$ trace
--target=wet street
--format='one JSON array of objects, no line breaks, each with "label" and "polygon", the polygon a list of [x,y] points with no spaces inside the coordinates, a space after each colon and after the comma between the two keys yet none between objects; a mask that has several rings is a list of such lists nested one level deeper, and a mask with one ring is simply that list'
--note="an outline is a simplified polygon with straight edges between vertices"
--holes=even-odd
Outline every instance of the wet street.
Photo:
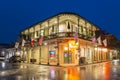
[{"label": "wet street", "polygon": [[118,61],[113,61],[115,62],[107,62],[95,64],[90,65],[78,66],[62,67],[54,66],[38,65],[28,64],[20,63],[22,64],[16,63],[17,64],[12,64],[1,62],[0,63],[0,80],[120,80],[120,63],[119,65]]}]

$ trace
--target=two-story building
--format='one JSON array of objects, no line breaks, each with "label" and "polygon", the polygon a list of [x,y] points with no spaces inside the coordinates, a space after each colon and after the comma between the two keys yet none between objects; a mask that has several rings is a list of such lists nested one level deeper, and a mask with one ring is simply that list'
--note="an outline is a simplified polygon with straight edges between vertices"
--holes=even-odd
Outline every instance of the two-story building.
[{"label": "two-story building", "polygon": [[[69,65],[77,65],[87,63],[95,63],[109,60],[109,58],[108,49],[104,47],[99,46],[97,42],[95,41],[94,43],[91,38],[95,36],[95,32],[96,30],[100,30],[100,28],[92,23],[86,19],[82,17],[77,14],[73,13],[65,12],[66,13],[61,13],[42,21],[35,24],[21,31],[21,35],[26,35],[25,39],[26,41],[25,47],[24,45],[22,48],[23,52],[21,54],[22,57],[24,57],[27,63],[33,63],[33,60],[35,64],[39,64],[56,65],[64,66]],[[30,39],[32,40],[32,45],[30,45],[31,42],[29,41]]]}]

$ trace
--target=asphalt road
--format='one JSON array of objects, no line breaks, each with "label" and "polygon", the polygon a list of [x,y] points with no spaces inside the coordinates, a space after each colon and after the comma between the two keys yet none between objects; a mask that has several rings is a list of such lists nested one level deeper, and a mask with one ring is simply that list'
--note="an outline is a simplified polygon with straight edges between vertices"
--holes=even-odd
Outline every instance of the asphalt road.
[{"label": "asphalt road", "polygon": [[32,64],[18,63],[12,64],[1,62],[0,63],[0,80],[120,80],[120,65],[118,61],[115,61],[111,62],[107,62],[95,64],[86,65],[82,66],[74,66],[62,67],[54,66],[38,65]]}]

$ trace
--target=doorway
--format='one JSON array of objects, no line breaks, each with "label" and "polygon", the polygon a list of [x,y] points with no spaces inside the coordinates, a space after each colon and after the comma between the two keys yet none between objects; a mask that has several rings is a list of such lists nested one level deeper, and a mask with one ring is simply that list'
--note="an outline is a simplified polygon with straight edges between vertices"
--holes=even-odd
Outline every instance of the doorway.
[{"label": "doorway", "polygon": [[64,63],[72,63],[72,52],[65,51],[64,54]]}]

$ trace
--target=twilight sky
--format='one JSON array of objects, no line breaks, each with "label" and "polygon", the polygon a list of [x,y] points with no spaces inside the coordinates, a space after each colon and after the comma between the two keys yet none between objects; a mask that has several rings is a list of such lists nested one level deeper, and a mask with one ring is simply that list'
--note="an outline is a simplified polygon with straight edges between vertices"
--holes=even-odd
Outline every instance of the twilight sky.
[{"label": "twilight sky", "polygon": [[119,39],[120,39],[120,0],[0,0],[0,43],[7,43],[14,42],[17,38],[18,35],[20,31],[38,22],[48,18],[61,12],[73,12],[78,14],[92,22],[97,25],[104,30],[114,35]]}]

